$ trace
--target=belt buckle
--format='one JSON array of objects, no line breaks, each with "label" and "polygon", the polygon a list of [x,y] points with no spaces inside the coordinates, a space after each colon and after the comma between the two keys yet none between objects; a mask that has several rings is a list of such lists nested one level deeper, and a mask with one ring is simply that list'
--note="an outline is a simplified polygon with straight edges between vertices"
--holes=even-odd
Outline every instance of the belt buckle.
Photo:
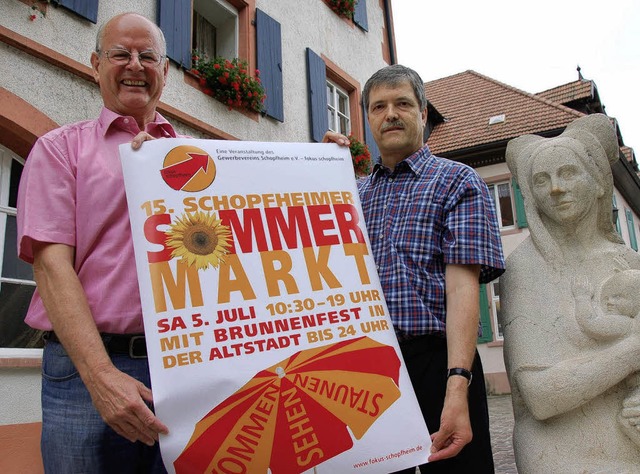
[{"label": "belt buckle", "polygon": [[[145,336],[139,336],[132,336],[129,340],[129,357],[133,359],[139,359],[146,358],[148,357],[146,353],[146,345]],[[136,341],[140,340],[141,338],[145,344],[145,355],[137,355],[134,350],[134,346],[136,342]]]}]

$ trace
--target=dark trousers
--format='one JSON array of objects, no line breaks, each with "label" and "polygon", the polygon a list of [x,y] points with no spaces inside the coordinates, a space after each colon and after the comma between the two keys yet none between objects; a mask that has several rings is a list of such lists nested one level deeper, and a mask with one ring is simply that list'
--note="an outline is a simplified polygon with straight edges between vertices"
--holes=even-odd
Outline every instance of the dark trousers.
[{"label": "dark trousers", "polygon": [[[411,381],[428,428],[432,434],[439,430],[441,413],[445,399],[447,362],[447,347],[445,338],[433,336],[422,336],[405,342],[401,342],[400,346]],[[477,350],[472,368],[473,380],[469,388],[469,410],[473,439],[456,457],[419,466],[422,474],[441,473],[461,474],[465,473],[484,474],[494,474],[494,465],[490,439],[489,418],[483,369]],[[402,474],[413,474],[416,470],[412,468],[398,472]]]}]

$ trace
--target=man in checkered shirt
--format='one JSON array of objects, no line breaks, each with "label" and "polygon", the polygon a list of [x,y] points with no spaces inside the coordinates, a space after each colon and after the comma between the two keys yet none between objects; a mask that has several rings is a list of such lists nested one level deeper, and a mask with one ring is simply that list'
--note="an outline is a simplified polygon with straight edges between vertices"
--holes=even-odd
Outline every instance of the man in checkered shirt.
[{"label": "man in checkered shirt", "polygon": [[[359,181],[359,192],[374,257],[385,297],[408,371],[432,439],[432,450],[428,464],[419,467],[422,473],[494,473],[490,440],[488,412],[483,370],[476,346],[479,328],[479,284],[490,282],[504,272],[504,260],[493,200],[484,182],[473,169],[463,164],[434,156],[422,140],[427,117],[427,104],[423,82],[415,71],[400,65],[392,65],[379,70],[365,84],[363,98],[369,124],[381,154],[370,175]],[[348,145],[346,137],[328,131],[323,141]],[[413,468],[402,472],[413,473]]]}]

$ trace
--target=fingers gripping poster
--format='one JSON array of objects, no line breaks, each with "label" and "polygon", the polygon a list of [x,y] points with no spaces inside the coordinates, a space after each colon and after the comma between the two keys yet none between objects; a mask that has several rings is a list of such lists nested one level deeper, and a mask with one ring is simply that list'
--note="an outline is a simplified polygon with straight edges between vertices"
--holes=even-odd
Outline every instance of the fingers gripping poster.
[{"label": "fingers gripping poster", "polygon": [[125,145],[120,148],[133,236],[156,413],[171,431],[160,439],[163,458],[170,473],[386,473],[426,462],[430,447],[429,436],[403,364],[370,251],[348,149],[329,144],[261,143],[184,139],[165,139],[146,142],[138,152]]}]

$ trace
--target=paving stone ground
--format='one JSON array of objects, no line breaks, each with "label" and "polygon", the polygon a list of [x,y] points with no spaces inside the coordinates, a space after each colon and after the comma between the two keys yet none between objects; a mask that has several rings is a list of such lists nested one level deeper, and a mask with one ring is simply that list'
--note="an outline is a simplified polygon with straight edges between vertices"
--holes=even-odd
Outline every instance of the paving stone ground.
[{"label": "paving stone ground", "polygon": [[512,434],[514,421],[511,396],[506,395],[502,396],[492,396],[488,398],[488,403],[490,418],[490,427],[495,469],[496,474],[517,474],[513,451],[512,438]]},{"label": "paving stone ground", "polygon": [[[510,395],[505,395],[501,396],[492,396],[488,397],[488,404],[490,419],[490,431],[494,460],[496,474],[517,474],[518,472],[516,468],[512,442],[512,434],[514,422],[512,404]],[[416,474],[420,473],[419,468],[416,468]]]}]

